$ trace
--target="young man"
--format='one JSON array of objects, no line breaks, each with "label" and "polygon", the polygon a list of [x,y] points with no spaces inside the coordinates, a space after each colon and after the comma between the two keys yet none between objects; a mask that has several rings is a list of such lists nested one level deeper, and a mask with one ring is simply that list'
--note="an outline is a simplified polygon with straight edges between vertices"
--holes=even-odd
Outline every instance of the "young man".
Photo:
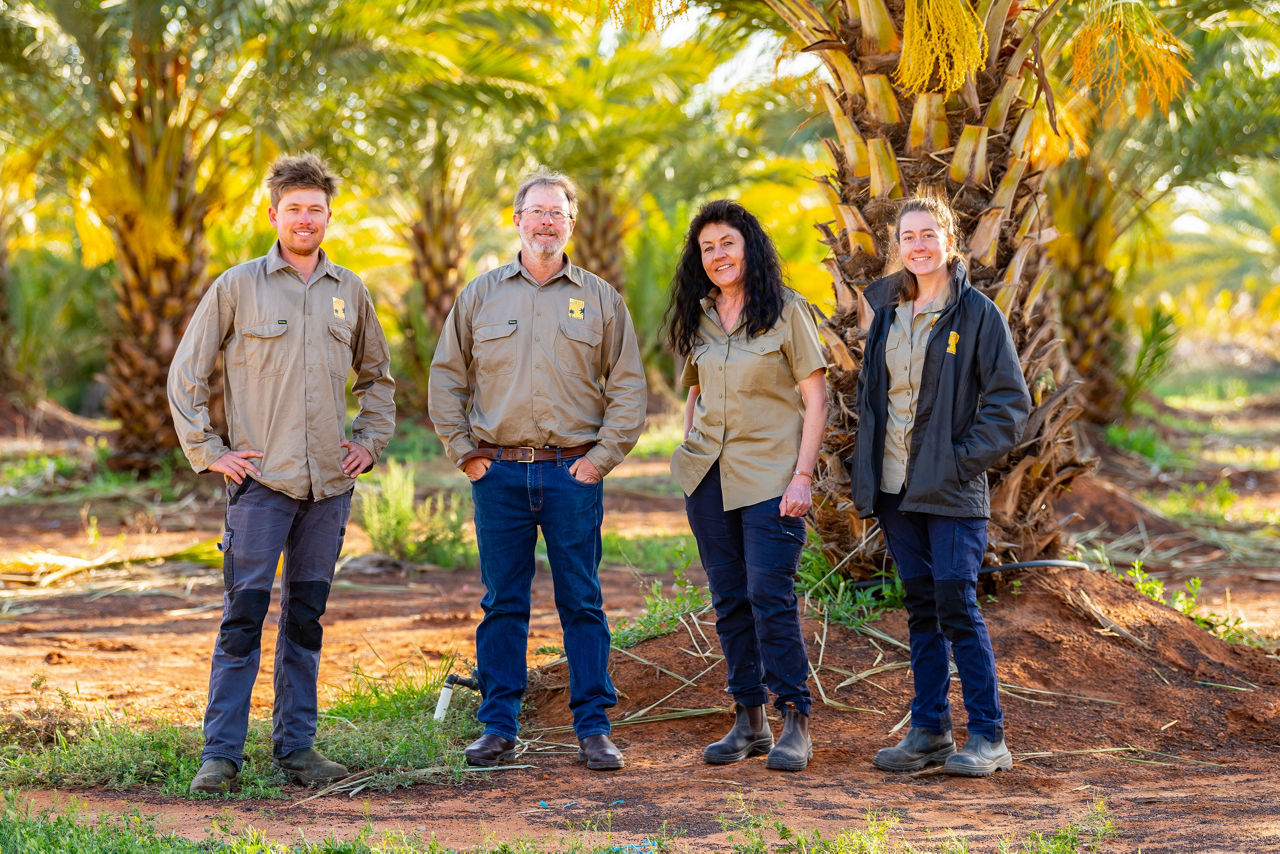
[{"label": "young man", "polygon": [[[274,667],[273,762],[299,783],[320,782],[346,776],[348,770],[313,749],[317,717],[317,683],[324,614],[335,564],[343,543],[355,477],[371,468],[393,433],[395,412],[388,346],[367,290],[357,275],[331,262],[321,249],[338,180],[318,157],[305,155],[277,159],[268,176],[271,205],[267,214],[279,237],[267,255],[230,269],[214,282],[196,309],[173,360],[167,383],[171,409],[180,442],[194,470],[224,474],[227,491],[226,526],[220,548],[224,553],[224,611],[212,661],[201,768],[189,787],[193,792],[218,793],[233,790],[242,762],[253,686],[259,669],[261,635],[280,555],[284,553],[279,627]],[[224,356],[228,440],[213,431],[208,408],[210,379],[220,353]],[[355,368],[354,392],[360,404],[349,441],[344,434],[347,376]]]},{"label": "young man", "polygon": [[607,709],[617,703],[607,668],[611,641],[598,576],[603,499],[601,480],[633,447],[643,429],[647,390],[634,329],[621,295],[604,280],[570,263],[564,251],[576,216],[576,191],[566,176],[542,171],[526,178],[515,193],[514,216],[522,247],[515,261],[477,277],[461,292],[446,321],[431,367],[429,409],[449,456],[471,480],[482,577],[484,618],[477,629],[477,661],[483,700],[478,712],[485,734],[463,751],[469,764],[491,767],[510,757],[515,746],[518,713],[526,683],[526,658],[535,543],[540,528],[546,543],[570,674],[570,703],[582,761],[593,771],[622,768],[623,757],[611,740]]}]

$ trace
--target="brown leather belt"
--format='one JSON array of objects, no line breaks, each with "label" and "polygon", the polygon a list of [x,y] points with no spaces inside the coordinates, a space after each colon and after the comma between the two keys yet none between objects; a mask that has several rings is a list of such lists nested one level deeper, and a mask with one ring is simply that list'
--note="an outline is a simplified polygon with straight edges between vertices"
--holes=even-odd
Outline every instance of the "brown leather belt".
[{"label": "brown leather belt", "polygon": [[511,461],[528,463],[570,458],[584,455],[594,447],[594,442],[566,448],[536,448],[527,446],[519,447],[504,447],[481,442],[480,447],[465,454],[460,461],[460,465],[474,458],[484,458],[497,461]]}]

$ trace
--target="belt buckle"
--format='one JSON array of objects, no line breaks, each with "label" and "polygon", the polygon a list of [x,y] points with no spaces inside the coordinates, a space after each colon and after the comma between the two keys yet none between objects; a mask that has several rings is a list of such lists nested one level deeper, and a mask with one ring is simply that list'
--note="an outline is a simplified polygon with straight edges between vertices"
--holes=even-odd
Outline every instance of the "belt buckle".
[{"label": "belt buckle", "polygon": [[529,459],[517,459],[516,462],[527,464],[535,462],[536,449],[531,446],[519,446],[513,450],[522,451],[529,451]]}]

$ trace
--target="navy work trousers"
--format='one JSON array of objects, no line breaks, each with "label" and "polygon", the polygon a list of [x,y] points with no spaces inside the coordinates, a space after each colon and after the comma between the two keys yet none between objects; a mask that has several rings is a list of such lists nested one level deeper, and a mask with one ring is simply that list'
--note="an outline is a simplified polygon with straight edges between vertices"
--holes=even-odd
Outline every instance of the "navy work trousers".
[{"label": "navy work trousers", "polygon": [[778,510],[781,496],[730,511],[724,511],[718,460],[691,495],[686,496],[686,512],[707,577],[717,619],[716,628],[728,671],[728,689],[735,700],[745,706],[759,706],[767,703],[769,688],[775,693],[775,706],[781,711],[789,704],[807,716],[811,710],[811,696],[807,686],[808,664],[795,591],[795,578],[805,540],[805,524],[802,518],[781,516]]},{"label": "navy work trousers", "polygon": [[325,610],[335,565],[342,547],[351,504],[352,492],[320,500],[297,500],[247,477],[242,484],[227,483],[226,529],[220,547],[224,554],[224,604],[222,621],[212,659],[208,704],[204,720],[205,745],[201,762],[220,757],[242,765],[253,687],[259,670],[262,626],[268,610],[278,563],[283,552],[280,616],[274,664],[273,753],[277,758],[313,745],[318,713],[317,684],[322,635],[320,619]]},{"label": "navy work trousers", "polygon": [[1003,739],[1003,719],[993,650],[987,629],[977,603],[976,582],[987,544],[987,520],[983,518],[959,518],[899,510],[901,494],[881,493],[875,509],[905,591],[914,689],[911,711],[911,724],[940,734],[953,728],[948,696],[950,683],[949,664],[953,653],[968,717],[968,731],[995,740]]},{"label": "navy work trousers", "polygon": [[478,675],[483,699],[476,715],[487,733],[514,741],[518,730],[517,718],[527,681],[527,652],[532,583],[536,567],[534,553],[539,528],[545,540],[570,676],[570,706],[577,738],[611,732],[606,709],[617,705],[617,696],[608,672],[611,636],[604,610],[598,572],[601,555],[600,528],[603,516],[603,484],[584,484],[568,472],[574,457],[536,462],[494,461],[482,477],[471,483],[481,575],[486,591],[481,603],[484,616],[476,631]]}]

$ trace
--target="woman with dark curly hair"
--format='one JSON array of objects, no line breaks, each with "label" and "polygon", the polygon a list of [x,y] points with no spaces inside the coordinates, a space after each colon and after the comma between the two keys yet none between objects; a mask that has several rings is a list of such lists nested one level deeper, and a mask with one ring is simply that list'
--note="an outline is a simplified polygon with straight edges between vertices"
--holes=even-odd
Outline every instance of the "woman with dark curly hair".
[{"label": "woman with dark curly hair", "polygon": [[[685,360],[682,381],[689,389],[684,416],[685,438],[672,457],[671,469],[686,495],[687,516],[708,578],[736,721],[726,736],[703,750],[704,761],[721,765],[768,752],[768,768],[791,771],[804,770],[810,758],[808,666],[795,593],[795,576],[805,539],[804,514],[810,509],[812,475],[826,419],[825,359],[807,300],[785,285],[777,249],[757,219],[737,202],[722,200],[704,204],[690,225],[673,283],[667,318],[670,345]],[[764,709],[771,689],[785,722],[776,747]]]},{"label": "woman with dark curly hair", "polygon": [[[930,197],[907,200],[900,208],[894,236],[904,269],[866,287],[866,297],[876,311],[870,324],[857,389],[858,426],[853,457],[848,460],[853,501],[861,517],[876,516],[905,591],[914,690],[910,730],[898,745],[879,750],[872,763],[882,770],[906,773],[939,763],[952,775],[983,776],[1012,767],[1012,757],[1005,743],[993,648],[977,602],[976,580],[985,552],[990,511],[986,472],[1018,443],[1027,422],[1031,402],[1008,325],[998,307],[971,284],[959,253],[953,213],[943,200]],[[949,659],[954,656],[967,713],[968,741],[959,752],[954,746],[949,695]]]}]

